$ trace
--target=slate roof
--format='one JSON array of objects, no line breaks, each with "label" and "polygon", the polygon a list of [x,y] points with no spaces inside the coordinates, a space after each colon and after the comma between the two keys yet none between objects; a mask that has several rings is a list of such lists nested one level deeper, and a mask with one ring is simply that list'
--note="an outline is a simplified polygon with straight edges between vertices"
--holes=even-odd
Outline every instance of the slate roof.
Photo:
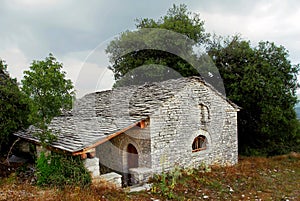
[{"label": "slate roof", "polygon": [[[189,77],[169,80],[162,82],[153,83],[140,86],[136,86],[122,87],[111,90],[91,93],[76,101],[72,110],[58,117],[54,118],[49,126],[50,129],[58,134],[58,139],[50,145],[54,148],[73,153],[79,152],[89,148],[95,147],[96,145],[106,141],[111,136],[119,132],[122,132],[137,125],[142,120],[146,119],[166,101],[173,97],[177,93],[185,87],[191,81],[201,82],[211,88],[218,95],[225,98],[199,77]],[[37,130],[32,126],[25,131],[18,131],[15,135],[34,142],[39,142],[33,133]],[[234,108],[239,108],[229,101],[228,101]]]}]

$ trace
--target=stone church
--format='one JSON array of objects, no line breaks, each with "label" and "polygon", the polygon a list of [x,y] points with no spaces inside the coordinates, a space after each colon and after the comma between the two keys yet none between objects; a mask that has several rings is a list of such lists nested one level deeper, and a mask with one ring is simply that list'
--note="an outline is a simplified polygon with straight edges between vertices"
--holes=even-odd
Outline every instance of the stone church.
[{"label": "stone church", "polygon": [[[48,128],[59,134],[57,140],[52,143],[49,149],[53,151],[62,151],[67,154],[80,155],[86,166],[91,172],[94,177],[112,172],[122,177],[123,184],[128,185],[143,183],[153,174],[171,170],[176,166],[184,168],[193,167],[198,167],[203,164],[210,165],[216,164],[221,165],[234,165],[238,160],[237,127],[237,113],[240,108],[228,100],[210,85],[198,77],[190,77],[170,80],[137,86],[122,87],[111,90],[91,93],[76,101],[72,110],[58,117],[54,118]],[[30,126],[28,130],[19,132],[15,134],[21,138],[39,144],[38,140],[33,134],[34,128]]]}]

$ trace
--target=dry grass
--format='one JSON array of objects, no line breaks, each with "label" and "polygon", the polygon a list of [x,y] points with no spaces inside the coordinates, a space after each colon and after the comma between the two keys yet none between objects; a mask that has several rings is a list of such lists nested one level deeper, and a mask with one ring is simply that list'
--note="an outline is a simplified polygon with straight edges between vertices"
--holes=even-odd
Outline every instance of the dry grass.
[{"label": "dry grass", "polygon": [[[224,168],[220,167],[212,167],[212,171],[208,173],[204,173],[199,171],[183,171],[181,176],[178,180],[173,192],[175,200],[300,200],[300,154],[292,153],[291,154],[269,158],[257,157],[241,157],[238,165],[231,167]],[[167,198],[161,194],[159,189],[154,192],[127,193],[122,189],[118,189],[106,183],[99,183],[84,189],[77,187],[68,187],[63,190],[55,188],[41,188],[25,183],[20,184],[13,173],[7,178],[0,180],[0,200],[66,200],[70,201],[75,200],[89,200],[93,201],[106,200],[120,200],[124,201],[129,200],[167,200]]]}]

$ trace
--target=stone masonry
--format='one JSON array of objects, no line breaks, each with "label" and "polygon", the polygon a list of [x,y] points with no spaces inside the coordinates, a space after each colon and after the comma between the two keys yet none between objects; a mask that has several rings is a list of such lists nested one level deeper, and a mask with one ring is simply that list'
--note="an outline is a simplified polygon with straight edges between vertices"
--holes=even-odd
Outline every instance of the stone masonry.
[{"label": "stone masonry", "polygon": [[[187,167],[197,167],[202,164],[211,165],[211,164],[230,165],[236,164],[238,159],[237,134],[237,116],[236,109],[228,103],[225,99],[214,94],[216,93],[204,85],[194,83],[189,85],[172,99],[168,101],[150,117],[151,145],[152,154],[151,152],[152,168],[157,174],[163,170],[171,170],[174,166]],[[200,135],[206,136],[208,142],[207,149],[196,152],[192,152],[192,144],[194,139]],[[203,116],[199,105],[205,105],[208,109],[205,124],[202,120]]]},{"label": "stone masonry", "polygon": [[[121,173],[131,174],[135,183],[144,183],[154,173],[158,173],[171,170],[176,166],[185,168],[216,164],[221,165],[232,165],[237,163],[238,158],[237,135],[237,107],[230,103],[222,96],[204,84],[197,82],[191,82],[171,98],[166,101],[156,110],[149,116],[147,127],[143,129],[138,127],[129,130],[98,147],[97,152],[100,162],[111,169]],[[128,169],[126,148],[128,144],[132,144],[137,148],[139,164],[137,168]],[[195,138],[200,135],[205,136],[207,140],[207,146],[205,150],[192,152],[192,145]]]},{"label": "stone masonry", "polygon": [[[240,108],[228,100],[200,77],[190,77],[169,80],[155,83],[150,83],[140,86],[134,86],[122,87],[100,92],[91,93],[76,101],[75,106],[72,111],[67,111],[62,115],[53,119],[48,127],[58,134],[57,139],[50,145],[56,150],[60,150],[70,154],[83,156],[95,149],[95,156],[85,159],[85,165],[94,177],[107,173],[114,172],[123,176],[123,184],[128,185],[146,182],[151,175],[165,171],[169,171],[176,167],[184,168],[215,164],[222,165],[232,165],[238,162],[237,128],[237,113]],[[36,129],[32,126],[26,130],[15,133],[16,136],[29,141],[39,143],[39,141],[35,136]]]}]

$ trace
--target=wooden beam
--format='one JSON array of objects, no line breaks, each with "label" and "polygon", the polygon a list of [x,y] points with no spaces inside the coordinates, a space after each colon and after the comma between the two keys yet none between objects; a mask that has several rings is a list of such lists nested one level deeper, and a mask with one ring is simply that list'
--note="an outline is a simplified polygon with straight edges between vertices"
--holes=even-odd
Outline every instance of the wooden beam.
[{"label": "wooden beam", "polygon": [[81,159],[86,159],[87,158],[87,154],[85,153],[84,153],[80,155]]},{"label": "wooden beam", "polygon": [[[50,145],[46,147],[47,149],[60,153],[69,154],[75,156],[86,154],[91,152],[95,152],[95,147],[106,142],[115,137],[119,135],[136,126],[138,126],[142,128],[145,128],[146,126],[146,120],[142,119],[144,120],[142,120],[131,125],[115,133],[111,134],[95,143],[81,150],[74,152],[69,151],[58,148],[56,148]],[[40,145],[41,144],[38,140],[25,138],[18,136],[24,140]]]},{"label": "wooden beam", "polygon": [[206,150],[206,147],[202,147],[204,148],[200,148],[192,150],[192,152],[196,152],[204,150]]},{"label": "wooden beam", "polygon": [[141,120],[138,124],[138,126],[142,129],[146,127],[146,121],[145,120]]},{"label": "wooden beam", "polygon": [[[74,152],[72,154],[73,156],[80,155],[86,153],[88,153],[90,149],[92,149],[96,147],[101,144],[102,144],[119,135],[134,127],[138,125],[141,121],[136,123],[135,123],[117,132],[107,136],[107,137],[99,141],[92,145],[81,150],[82,151]],[[142,121],[144,121],[143,119]]]},{"label": "wooden beam", "polygon": [[96,150],[95,152],[91,152],[87,153],[87,157],[90,158],[94,158],[96,155]]}]

